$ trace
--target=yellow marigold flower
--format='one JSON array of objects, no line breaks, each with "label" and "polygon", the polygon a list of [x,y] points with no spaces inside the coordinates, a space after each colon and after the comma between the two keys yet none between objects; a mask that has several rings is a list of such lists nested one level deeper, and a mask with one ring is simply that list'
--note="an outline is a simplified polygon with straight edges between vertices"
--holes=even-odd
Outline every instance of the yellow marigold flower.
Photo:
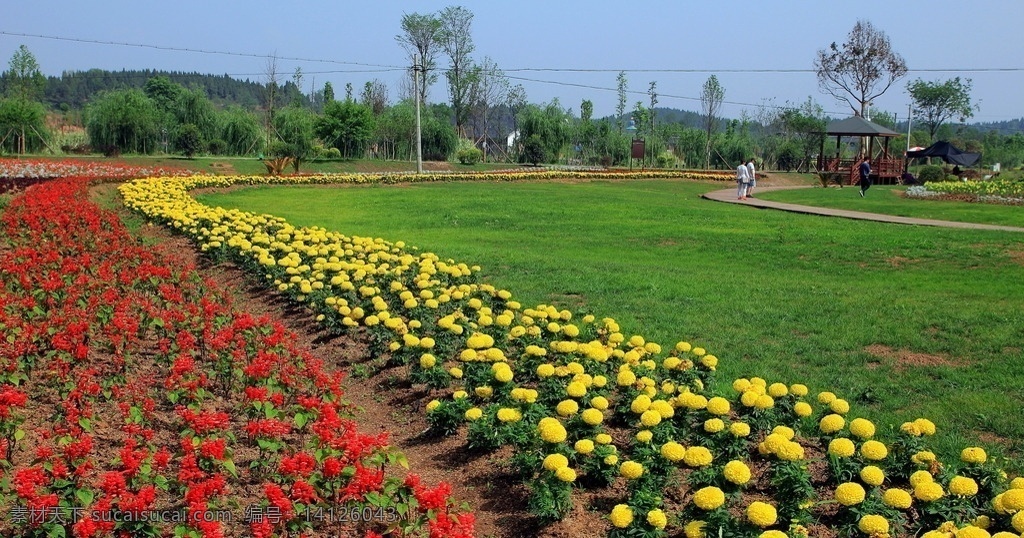
[{"label": "yellow marigold flower", "polygon": [[490,398],[493,394],[493,388],[489,386],[482,386],[474,388],[474,392],[478,397],[483,398]]},{"label": "yellow marigold flower", "polygon": [[756,391],[747,390],[741,394],[740,400],[741,404],[747,407],[754,407],[760,396]]},{"label": "yellow marigold flower", "polygon": [[973,525],[969,525],[956,531],[955,538],[990,538],[990,533],[984,529]]},{"label": "yellow marigold flower", "polygon": [[914,437],[918,437],[922,435],[922,433],[918,427],[914,422],[904,422],[900,428],[901,431],[909,435]]},{"label": "yellow marigold flower", "polygon": [[726,479],[733,484],[742,485],[746,484],[751,479],[752,475],[750,468],[743,462],[738,460],[733,460],[724,465],[723,474]]},{"label": "yellow marigold flower", "polygon": [[1005,531],[1001,531],[996,533],[992,535],[992,538],[1020,538],[1021,535]]},{"label": "yellow marigold flower", "polygon": [[1024,510],[1016,512],[1011,520],[1011,524],[1016,531],[1020,533],[1024,533]]},{"label": "yellow marigold flower", "polygon": [[463,370],[457,367],[453,367],[448,370],[449,375],[454,378],[457,379],[461,379],[463,376]]},{"label": "yellow marigold flower", "polygon": [[587,390],[586,386],[584,383],[577,381],[573,381],[567,386],[566,391],[569,396],[576,398],[582,397],[586,394]]},{"label": "yellow marigold flower", "polygon": [[776,425],[771,432],[771,433],[780,435],[787,440],[792,440],[795,436],[795,431],[791,428],[787,426],[783,425]]},{"label": "yellow marigold flower", "polygon": [[786,385],[782,383],[777,382],[770,385],[767,390],[768,394],[774,398],[779,398],[787,395],[789,391]]},{"label": "yellow marigold flower", "polygon": [[936,456],[933,452],[929,451],[920,451],[911,456],[911,461],[916,464],[923,465],[930,464],[931,462],[936,460]]},{"label": "yellow marigold flower", "polygon": [[431,368],[435,366],[437,361],[435,356],[428,353],[426,353],[421,355],[419,362],[421,368],[426,369]]},{"label": "yellow marigold flower", "polygon": [[876,429],[873,423],[867,419],[857,418],[850,421],[850,432],[854,435],[864,440],[872,438],[875,434]]},{"label": "yellow marigold flower", "polygon": [[784,443],[788,441],[784,435],[774,432],[765,437],[765,438],[761,444],[763,445],[765,454],[775,454],[782,447]]},{"label": "yellow marigold flower", "polygon": [[724,422],[718,418],[712,418],[704,421],[704,430],[709,433],[717,433],[724,430],[725,426]]},{"label": "yellow marigold flower", "polygon": [[768,409],[774,407],[774,400],[770,395],[764,394],[759,396],[755,399],[753,407],[757,409]]},{"label": "yellow marigold flower", "polygon": [[595,442],[602,445],[609,445],[612,441],[611,436],[605,433],[600,433],[595,436]]},{"label": "yellow marigold flower", "polygon": [[864,501],[866,493],[864,489],[860,484],[853,482],[847,482],[839,485],[836,489],[835,494],[836,500],[845,506],[853,506],[859,504]]},{"label": "yellow marigold flower", "polygon": [[671,356],[663,359],[662,366],[667,370],[671,370],[675,369],[680,365],[682,361],[677,357]]},{"label": "yellow marigold flower", "polygon": [[868,440],[861,445],[860,453],[865,458],[872,461],[879,461],[885,459],[888,453],[887,447],[881,442],[873,440]]},{"label": "yellow marigold flower", "polygon": [[[496,381],[502,383],[506,383],[510,382],[513,378],[513,374],[512,370],[508,367],[506,363],[494,363],[495,368],[492,368],[493,375]],[[499,365],[504,365],[504,367],[499,367]]]},{"label": "yellow marigold flower", "polygon": [[963,449],[961,453],[961,460],[966,463],[973,464],[983,464],[987,459],[987,455],[984,449],[980,447],[969,447]]},{"label": "yellow marigold flower", "polygon": [[466,411],[464,415],[467,420],[473,421],[481,418],[483,413],[481,409],[477,407],[472,407]]},{"label": "yellow marigold flower", "polygon": [[499,421],[507,423],[516,422],[520,421],[522,418],[521,412],[517,409],[509,408],[500,408],[497,413],[497,417]]},{"label": "yellow marigold flower", "polygon": [[665,400],[659,399],[652,401],[650,408],[648,409],[656,412],[664,419],[672,418],[674,415],[674,409],[670,403]]},{"label": "yellow marigold flower", "polygon": [[809,416],[813,413],[813,409],[810,404],[802,401],[798,402],[794,405],[794,414],[799,417],[804,418]]},{"label": "yellow marigold flower", "polygon": [[606,456],[603,461],[605,465],[609,466],[613,466],[617,464],[618,460],[618,456],[614,454],[609,454],[611,455]]},{"label": "yellow marigold flower", "polygon": [[871,486],[879,486],[884,482],[885,478],[884,472],[881,468],[871,465],[873,466],[866,466],[862,468],[859,474],[860,477],[863,482]]},{"label": "yellow marigold flower", "polygon": [[639,430],[635,436],[636,440],[641,443],[649,443],[653,438],[653,433],[649,430]]},{"label": "yellow marigold flower", "polygon": [[641,423],[646,427],[653,427],[659,424],[662,420],[661,415],[657,411],[649,410],[644,412],[641,416]]},{"label": "yellow marigold flower", "polygon": [[549,443],[561,443],[566,439],[567,435],[566,430],[560,421],[552,417],[545,417],[540,420],[537,427],[539,433],[542,439]]},{"label": "yellow marigold flower", "polygon": [[909,478],[910,485],[914,487],[922,483],[930,482],[934,481],[932,474],[926,470],[918,470],[911,474]]},{"label": "yellow marigold flower", "polygon": [[1024,477],[1015,477],[1010,483],[1010,489],[1024,489]]},{"label": "yellow marigold flower", "polygon": [[912,504],[912,498],[910,493],[905,490],[897,488],[890,488],[883,493],[883,502],[888,506],[902,510],[909,508]]},{"label": "yellow marigold flower", "polygon": [[603,411],[609,408],[609,403],[607,399],[603,396],[596,396],[590,400],[590,405],[594,408]]},{"label": "yellow marigold flower", "polygon": [[718,363],[718,358],[713,355],[708,354],[701,357],[701,364],[712,371],[716,370]]},{"label": "yellow marigold flower", "polygon": [[778,530],[767,530],[759,534],[759,538],[789,538],[785,532]]},{"label": "yellow marigold flower", "polygon": [[556,411],[560,416],[567,417],[571,416],[575,414],[579,411],[579,404],[574,400],[563,400],[557,404]]},{"label": "yellow marigold flower", "polygon": [[429,413],[430,412],[438,408],[441,404],[440,400],[435,399],[431,401],[426,405],[426,409]]},{"label": "yellow marigold flower", "polygon": [[649,397],[643,394],[640,394],[635,398],[631,404],[631,408],[632,412],[637,414],[641,414],[647,411],[651,405],[652,401]]},{"label": "yellow marigold flower", "polygon": [[817,397],[820,404],[829,405],[838,398],[833,392],[824,391],[826,392],[820,392]]},{"label": "yellow marigold flower", "polygon": [[595,447],[595,445],[593,441],[589,439],[581,439],[576,441],[574,445],[574,449],[577,453],[586,455],[592,453]]},{"label": "yellow marigold flower", "polygon": [[467,340],[467,346],[471,349],[483,349],[492,347],[494,344],[494,338],[484,333],[475,332]]},{"label": "yellow marigold flower", "polygon": [[642,464],[634,461],[624,461],[619,468],[619,474],[628,479],[636,479],[644,474],[644,468]]},{"label": "yellow marigold flower", "polygon": [[632,523],[634,515],[632,510],[627,504],[617,504],[612,510],[609,518],[613,526],[620,528],[626,528]]},{"label": "yellow marigold flower", "polygon": [[823,434],[832,434],[842,430],[845,426],[845,419],[841,416],[837,414],[829,414],[822,418],[819,424],[819,428]]},{"label": "yellow marigold flower", "polygon": [[637,379],[635,374],[629,370],[624,370],[619,372],[616,377],[617,384],[620,386],[631,386],[635,384]]},{"label": "yellow marigold flower", "polygon": [[1024,489],[1020,489],[1014,488],[1015,489],[1010,489],[1002,493],[1002,504],[1004,508],[1009,511],[1024,511]]},{"label": "yellow marigold flower", "polygon": [[725,496],[723,491],[717,487],[709,486],[699,490],[694,494],[693,501],[695,505],[704,510],[713,510],[723,505],[725,501]]},{"label": "yellow marigold flower", "polygon": [[936,431],[936,427],[934,423],[928,419],[923,418],[919,418],[914,421],[915,426],[918,428],[922,435],[929,436],[934,435]]},{"label": "yellow marigold flower", "polygon": [[883,536],[888,534],[889,530],[889,522],[885,517],[878,515],[863,515],[858,523],[858,527],[861,531],[870,536]]},{"label": "yellow marigold flower", "polygon": [[587,425],[594,426],[601,424],[604,418],[603,412],[601,410],[594,408],[588,408],[582,412],[581,418]]},{"label": "yellow marigold flower", "polygon": [[554,472],[561,468],[567,467],[569,464],[567,457],[561,454],[554,453],[546,456],[542,465],[546,470]]},{"label": "yellow marigold flower", "polygon": [[749,424],[741,422],[735,422],[730,425],[729,430],[732,435],[736,437],[747,437],[750,433],[750,428]]},{"label": "yellow marigold flower", "polygon": [[775,507],[769,504],[758,501],[754,501],[748,506],[746,512],[747,520],[754,525],[762,528],[774,525],[777,520],[777,511]]},{"label": "yellow marigold flower", "polygon": [[978,515],[973,522],[972,520],[972,525],[976,526],[982,529],[987,529],[991,527],[991,518],[986,515]]},{"label": "yellow marigold flower", "polygon": [[789,388],[789,390],[794,396],[801,397],[808,395],[808,386],[801,384],[792,384]]},{"label": "yellow marigold flower", "polygon": [[730,402],[724,398],[716,396],[709,399],[706,408],[708,412],[714,415],[721,416],[727,415],[730,411]]},{"label": "yellow marigold flower", "polygon": [[829,405],[830,409],[835,413],[842,415],[844,415],[849,412],[850,408],[849,403],[845,400],[836,398],[838,399],[832,401]]},{"label": "yellow marigold flower", "polygon": [[786,461],[796,461],[804,459],[804,448],[798,443],[790,441],[780,446],[776,453],[779,458]]},{"label": "yellow marigold flower", "polygon": [[663,510],[655,509],[648,512],[647,519],[648,524],[657,529],[664,529],[667,524],[667,517]]},{"label": "yellow marigold flower", "polygon": [[555,476],[561,481],[570,483],[575,481],[577,477],[576,471],[567,466],[557,469],[555,472]]},{"label": "yellow marigold flower", "polygon": [[[949,492],[954,495],[963,496],[972,496],[978,493],[978,485],[974,479],[958,475],[952,478],[949,483]],[[1004,507],[1005,505],[1005,496],[1004,498]]]},{"label": "yellow marigold flower", "polygon": [[686,450],[684,446],[674,441],[670,441],[662,445],[660,449],[660,454],[666,459],[672,462],[676,462],[680,461],[684,458]]},{"label": "yellow marigold flower", "polygon": [[582,364],[574,361],[567,364],[566,367],[571,374],[576,375],[585,373],[585,369]]},{"label": "yellow marigold flower", "polygon": [[606,387],[607,383],[607,378],[602,375],[595,375],[592,379],[593,386],[600,388]]},{"label": "yellow marigold flower", "polygon": [[918,483],[914,489],[914,496],[918,499],[927,502],[931,502],[939,499],[943,497],[945,493],[941,485],[933,481]]},{"label": "yellow marigold flower", "polygon": [[709,449],[701,446],[695,446],[686,450],[684,457],[684,462],[691,467],[703,467],[711,464],[713,460],[713,455]]},{"label": "yellow marigold flower", "polygon": [[736,392],[741,393],[745,392],[749,388],[751,384],[749,380],[745,378],[738,378],[732,383],[732,387]]},{"label": "yellow marigold flower", "polygon": [[684,526],[684,532],[687,538],[706,538],[703,529],[706,525],[706,522],[698,520],[694,520]]}]

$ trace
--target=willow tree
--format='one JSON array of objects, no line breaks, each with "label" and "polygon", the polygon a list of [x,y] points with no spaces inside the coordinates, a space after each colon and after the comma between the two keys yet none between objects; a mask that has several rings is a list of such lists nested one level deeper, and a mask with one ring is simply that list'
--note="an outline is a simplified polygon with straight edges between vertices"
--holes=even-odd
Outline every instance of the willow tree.
[{"label": "willow tree", "polygon": [[155,150],[159,142],[159,113],[152,101],[140,90],[135,89],[102,92],[86,110],[86,128],[93,146],[106,151],[114,147],[120,152],[137,153],[150,153]]}]

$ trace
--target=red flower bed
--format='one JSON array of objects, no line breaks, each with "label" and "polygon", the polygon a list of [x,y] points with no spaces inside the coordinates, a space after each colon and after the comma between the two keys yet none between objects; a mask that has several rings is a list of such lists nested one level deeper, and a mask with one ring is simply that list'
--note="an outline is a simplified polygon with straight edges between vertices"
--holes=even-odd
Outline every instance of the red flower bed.
[{"label": "red flower bed", "polygon": [[101,210],[87,199],[88,178],[64,178],[33,186],[6,206],[0,230],[0,376],[0,513],[0,533],[6,536],[249,535],[261,536],[314,535],[472,536],[473,515],[455,510],[446,483],[430,489],[412,474],[403,480],[387,474],[388,465],[405,461],[388,446],[387,434],[365,436],[347,416],[336,370],[293,343],[296,339],[278,321],[232,310],[230,298],[176,257],[140,246],[112,213]]}]

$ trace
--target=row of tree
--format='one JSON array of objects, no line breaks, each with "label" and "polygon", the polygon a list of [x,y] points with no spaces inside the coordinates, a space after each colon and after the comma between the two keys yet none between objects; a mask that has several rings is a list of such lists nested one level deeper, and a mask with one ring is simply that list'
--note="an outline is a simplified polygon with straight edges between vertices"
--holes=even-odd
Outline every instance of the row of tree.
[{"label": "row of tree", "polygon": [[[403,15],[397,41],[411,61],[408,75],[397,88],[399,100],[392,104],[387,86],[379,80],[367,81],[358,96],[349,83],[338,100],[330,83],[303,95],[304,75],[299,68],[286,81],[272,57],[267,62],[263,83],[239,82],[234,87],[226,77],[139,72],[65,74],[59,79],[43,77],[32,54],[23,45],[12,57],[9,70],[0,75],[0,150],[25,153],[64,145],[64,150],[91,149],[109,152],[291,156],[295,165],[315,157],[415,159],[417,105],[422,105],[423,145],[425,159],[448,159],[454,154],[461,138],[483,150],[486,158],[525,162],[612,165],[630,164],[631,141],[643,138],[646,151],[641,166],[731,167],[737,162],[757,155],[765,168],[810,169],[828,119],[814,100],[777,106],[770,102],[736,119],[721,118],[720,111],[726,90],[712,74],[702,86],[700,114],[658,108],[657,81],[649,82],[647,102],[639,101],[627,110],[627,73],[618,73],[618,99],[615,116],[594,119],[592,102],[584,98],[577,114],[557,101],[531,105],[521,84],[514,87],[492,59],[473,60],[472,11],[452,5],[436,13]],[[900,129],[893,114],[871,109],[871,102],[906,74],[905,61],[891,49],[887,36],[865,21],[858,21],[845,42],[819,51],[815,64],[821,90],[848,104],[855,115],[868,115],[878,123]],[[1015,137],[950,125],[950,119],[967,120],[977,108],[970,101],[971,81],[958,78],[945,81],[914,81],[907,85],[916,113],[911,145],[925,145],[940,137],[1010,165],[1021,162]],[[49,127],[58,113],[63,126],[69,122],[84,126],[89,138],[76,146],[56,141]],[[430,104],[430,90],[443,72],[448,102]],[[118,86],[85,96],[100,81]]]}]

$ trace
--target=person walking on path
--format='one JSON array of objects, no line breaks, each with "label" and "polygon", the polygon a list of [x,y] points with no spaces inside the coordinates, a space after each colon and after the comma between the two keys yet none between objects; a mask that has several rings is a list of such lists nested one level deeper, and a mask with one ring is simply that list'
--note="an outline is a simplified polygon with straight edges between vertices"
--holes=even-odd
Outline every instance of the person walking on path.
[{"label": "person walking on path", "polygon": [[749,183],[747,191],[747,197],[752,197],[752,191],[756,184],[756,173],[755,166],[753,157],[747,161],[746,168],[748,169]]},{"label": "person walking on path", "polygon": [[745,200],[747,197],[747,192],[749,181],[749,171],[745,163],[741,162],[736,169],[736,179],[738,184],[737,199],[740,200]]},{"label": "person walking on path", "polygon": [[871,169],[870,164],[867,158],[863,158],[859,166],[860,184],[860,196],[864,198],[866,191],[871,187],[871,181],[870,177]]}]

